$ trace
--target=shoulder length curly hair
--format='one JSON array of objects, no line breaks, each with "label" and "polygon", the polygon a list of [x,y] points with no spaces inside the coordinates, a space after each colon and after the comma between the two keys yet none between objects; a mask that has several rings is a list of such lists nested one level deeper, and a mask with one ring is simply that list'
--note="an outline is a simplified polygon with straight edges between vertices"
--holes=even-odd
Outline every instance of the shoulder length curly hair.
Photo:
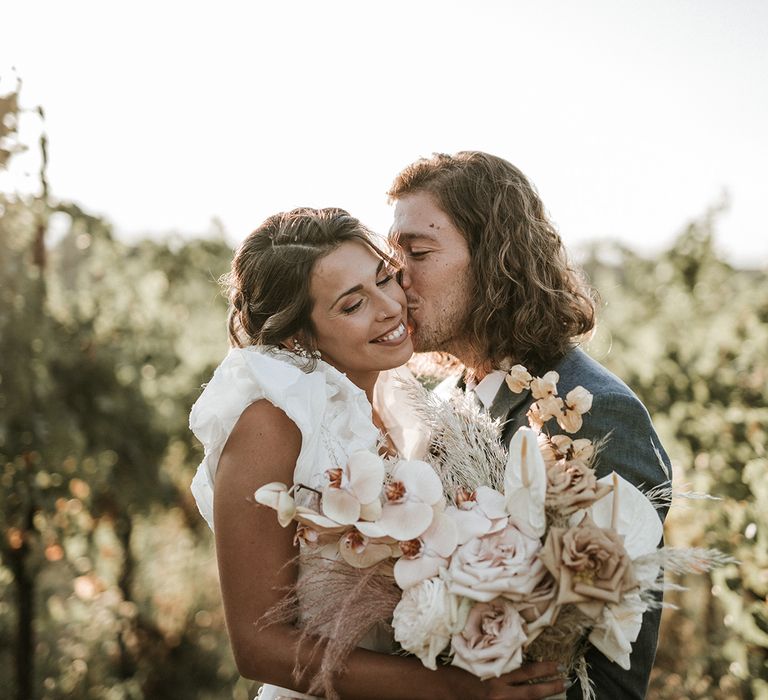
[{"label": "shoulder length curly hair", "polygon": [[388,193],[390,202],[421,192],[428,193],[464,235],[468,244],[475,287],[467,332],[474,351],[496,367],[508,359],[522,363],[531,371],[540,372],[548,369],[594,327],[596,295],[580,271],[570,263],[561,239],[548,217],[536,190],[521,171],[506,160],[479,151],[463,151],[454,155],[438,154],[417,160],[397,175]]}]

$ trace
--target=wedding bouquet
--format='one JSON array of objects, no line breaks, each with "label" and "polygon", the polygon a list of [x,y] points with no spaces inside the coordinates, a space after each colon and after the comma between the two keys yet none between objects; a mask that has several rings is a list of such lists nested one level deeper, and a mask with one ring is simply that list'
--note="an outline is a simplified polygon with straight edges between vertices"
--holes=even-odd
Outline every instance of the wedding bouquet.
[{"label": "wedding bouquet", "polygon": [[305,486],[270,483],[255,491],[256,502],[274,508],[283,527],[297,521],[296,541],[303,543],[301,558],[311,573],[301,577],[292,595],[268,617],[270,622],[301,618],[304,637],[326,642],[322,666],[313,686],[333,698],[332,678],[364,633],[377,622],[390,622],[401,649],[418,657],[429,669],[448,662],[484,679],[512,671],[528,660],[559,660],[579,677],[585,700],[593,696],[584,659],[588,642],[625,669],[630,667],[631,646],[640,631],[644,611],[660,603],[661,570],[702,572],[726,560],[714,550],[659,548],[663,529],[656,508],[669,503],[671,487],[645,494],[615,473],[598,480],[592,466],[601,445],[546,432],[546,424],[553,419],[567,433],[578,432],[593,396],[581,386],[559,398],[555,371],[534,378],[519,364],[508,371],[506,382],[514,392],[530,389],[535,400],[527,414],[531,428],[519,428],[506,451],[499,439],[500,425],[460,396],[446,403],[414,388],[410,389],[415,405],[434,435],[429,461],[383,459],[370,451],[352,454],[347,463],[327,472],[324,488],[313,491],[308,505],[298,505],[294,495]]}]

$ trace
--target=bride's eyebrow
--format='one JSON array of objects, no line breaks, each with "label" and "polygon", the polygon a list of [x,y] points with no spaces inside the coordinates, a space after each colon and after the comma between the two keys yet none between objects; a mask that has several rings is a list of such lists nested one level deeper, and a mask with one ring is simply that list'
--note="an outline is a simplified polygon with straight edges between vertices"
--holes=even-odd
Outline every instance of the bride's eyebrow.
[{"label": "bride's eyebrow", "polygon": [[[333,308],[342,298],[348,295],[359,291],[363,289],[363,284],[359,284],[341,293],[334,301],[329,308]],[[378,265],[376,269],[375,276],[378,276],[384,265],[384,260],[380,260]]]}]

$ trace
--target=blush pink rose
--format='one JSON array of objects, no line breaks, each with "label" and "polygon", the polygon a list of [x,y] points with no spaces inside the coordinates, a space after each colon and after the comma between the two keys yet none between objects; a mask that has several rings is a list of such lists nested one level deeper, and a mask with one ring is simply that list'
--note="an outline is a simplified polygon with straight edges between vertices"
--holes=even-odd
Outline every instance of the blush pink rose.
[{"label": "blush pink rose", "polygon": [[523,619],[510,601],[499,598],[490,602],[475,604],[470,612],[463,630],[451,638],[451,650],[453,655],[452,664],[469,672],[483,680],[493,677],[498,677],[519,667],[523,660],[523,648],[527,638]]},{"label": "blush pink rose", "polygon": [[563,459],[552,464],[547,467],[547,489],[545,503],[547,507],[556,509],[561,515],[569,515],[580,509],[585,509],[612,491],[611,485],[599,483],[592,468],[578,461],[569,462]]},{"label": "blush pink rose", "polygon": [[498,532],[474,538],[459,547],[451,559],[449,570],[449,588],[451,592],[481,602],[488,602],[499,596],[514,600],[523,600],[535,589],[547,572],[546,568],[537,556],[542,545],[539,540],[524,533],[513,525],[509,525],[504,529]]}]

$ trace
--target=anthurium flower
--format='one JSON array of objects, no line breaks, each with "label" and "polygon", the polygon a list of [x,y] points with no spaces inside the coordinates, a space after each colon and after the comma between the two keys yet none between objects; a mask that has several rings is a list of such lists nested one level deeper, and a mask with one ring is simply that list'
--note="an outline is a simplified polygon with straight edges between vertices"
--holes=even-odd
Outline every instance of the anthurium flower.
[{"label": "anthurium flower", "polygon": [[288,488],[284,483],[278,482],[271,482],[259,488],[254,494],[254,500],[258,503],[267,506],[276,510],[279,524],[285,528],[292,520],[296,511],[295,503],[293,498],[290,494]]},{"label": "anthurium flower", "polygon": [[456,524],[446,513],[436,512],[432,523],[420,537],[400,543],[402,555],[394,565],[394,575],[396,583],[401,589],[405,590],[425,580],[437,575],[440,569],[448,565],[448,559],[454,552],[458,544]]},{"label": "anthurium flower", "polygon": [[605,605],[602,616],[599,621],[590,632],[589,641],[608,658],[626,670],[630,670],[630,656],[632,649],[632,643],[636,641],[642,626],[642,619],[647,606],[642,600],[638,592],[633,592],[625,595],[620,603]]},{"label": "anthurium flower", "polygon": [[590,410],[593,402],[593,395],[582,386],[577,386],[568,393],[562,403],[562,407],[561,411],[557,416],[557,421],[560,427],[567,432],[574,433],[581,429],[583,420],[582,415]]},{"label": "anthurium flower", "polygon": [[535,537],[541,537],[546,530],[545,503],[547,491],[547,476],[545,464],[539,449],[537,433],[529,428],[521,427],[514,435],[510,443],[505,474],[505,505],[510,521],[523,531]]},{"label": "anthurium flower", "polygon": [[331,469],[326,472],[329,483],[322,491],[322,511],[324,515],[340,524],[353,524],[360,518],[364,508],[377,508],[371,504],[379,500],[384,477],[384,464],[380,457],[368,451],[357,451],[350,456],[345,466]]},{"label": "anthurium flower", "polygon": [[377,522],[389,536],[400,541],[412,540],[423,534],[433,521],[433,507],[444,499],[441,480],[430,465],[425,462],[417,460],[407,461],[403,460],[397,463],[392,471],[390,480],[384,488],[385,502],[382,508],[382,516]]},{"label": "anthurium flower", "polygon": [[[643,493],[628,481],[614,472],[598,480],[599,485],[613,485],[613,495],[597,501],[586,511],[598,527],[615,529],[623,538],[623,544],[629,556],[632,560],[655,551],[659,544],[663,533],[663,526],[653,505]],[[571,520],[571,524],[580,516],[576,513]]]},{"label": "anthurium flower", "polygon": [[512,392],[519,393],[529,388],[533,378],[532,376],[523,365],[518,364],[509,369],[505,377],[506,384]]},{"label": "anthurium flower", "polygon": [[500,531],[506,527],[508,521],[508,517],[505,507],[505,499],[504,495],[487,486],[481,486],[472,493],[457,493],[457,506],[449,506],[445,512],[454,522],[456,526],[459,544],[464,544],[475,537]]}]

